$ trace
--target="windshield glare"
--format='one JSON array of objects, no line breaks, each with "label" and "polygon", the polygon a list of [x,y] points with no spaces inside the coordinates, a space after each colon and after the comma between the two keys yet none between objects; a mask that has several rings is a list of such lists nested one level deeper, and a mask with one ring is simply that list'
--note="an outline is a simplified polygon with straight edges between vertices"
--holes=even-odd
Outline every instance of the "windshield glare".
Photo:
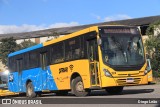
[{"label": "windshield glare", "polygon": [[137,35],[129,34],[120,34],[116,33],[118,34],[103,34],[102,37],[102,47],[101,45],[103,60],[104,62],[109,64],[112,65],[138,65],[143,63],[144,61],[144,54],[142,42],[140,35],[136,34]]}]

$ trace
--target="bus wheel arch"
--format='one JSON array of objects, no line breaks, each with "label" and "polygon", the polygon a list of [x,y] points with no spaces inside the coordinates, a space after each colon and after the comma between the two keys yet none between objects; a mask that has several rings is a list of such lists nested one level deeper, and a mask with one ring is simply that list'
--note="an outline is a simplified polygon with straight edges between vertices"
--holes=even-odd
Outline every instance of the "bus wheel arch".
[{"label": "bus wheel arch", "polygon": [[83,81],[81,77],[78,73],[74,73],[71,77],[71,87],[72,93],[78,97],[86,96],[88,93],[84,88],[84,86]]},{"label": "bus wheel arch", "polygon": [[27,84],[30,82],[32,82],[29,78],[26,82],[26,86],[27,88]]},{"label": "bus wheel arch", "polygon": [[34,91],[34,87],[32,82],[29,78],[29,80],[27,80],[26,85],[26,96],[30,98],[32,98],[36,97],[36,93]]},{"label": "bus wheel arch", "polygon": [[70,87],[72,91],[72,86],[73,82],[76,77],[81,77],[79,73],[75,72],[71,75],[70,82]]}]

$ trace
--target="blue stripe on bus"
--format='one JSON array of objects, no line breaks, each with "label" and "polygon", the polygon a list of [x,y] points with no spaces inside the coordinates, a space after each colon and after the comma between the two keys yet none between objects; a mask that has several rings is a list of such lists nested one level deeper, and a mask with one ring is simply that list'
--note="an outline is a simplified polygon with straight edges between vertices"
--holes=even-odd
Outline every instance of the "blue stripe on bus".
[{"label": "blue stripe on bus", "polygon": [[8,57],[9,57],[20,54],[26,52],[36,49],[43,47],[43,44],[39,44],[28,48],[17,51],[9,54]]},{"label": "blue stripe on bus", "polygon": [[12,73],[14,77],[13,81],[12,82],[8,82],[8,89],[13,92],[26,92],[26,84],[27,80],[31,80],[34,87],[34,91],[36,92],[44,90],[58,90],[58,89],[54,80],[54,76],[53,78],[49,65],[47,68],[47,70],[43,70],[40,68],[36,68],[28,70],[26,70],[22,71],[21,78],[20,75],[19,76],[18,72],[14,72]]}]

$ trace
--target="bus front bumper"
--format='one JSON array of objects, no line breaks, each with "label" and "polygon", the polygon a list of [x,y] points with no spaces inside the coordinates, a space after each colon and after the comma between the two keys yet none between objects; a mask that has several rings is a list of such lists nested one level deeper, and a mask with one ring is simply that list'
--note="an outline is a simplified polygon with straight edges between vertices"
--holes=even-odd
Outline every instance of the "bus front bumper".
[{"label": "bus front bumper", "polygon": [[104,77],[102,81],[102,87],[106,87],[117,86],[130,86],[139,85],[148,84],[148,77],[146,74],[145,76],[141,76],[131,77],[118,77],[114,78],[108,77]]}]

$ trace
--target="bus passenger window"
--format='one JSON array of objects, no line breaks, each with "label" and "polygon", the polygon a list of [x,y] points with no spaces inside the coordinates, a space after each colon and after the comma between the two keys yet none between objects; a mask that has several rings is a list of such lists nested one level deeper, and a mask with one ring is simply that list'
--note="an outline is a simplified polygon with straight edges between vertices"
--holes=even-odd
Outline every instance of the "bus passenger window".
[{"label": "bus passenger window", "polygon": [[71,39],[66,41],[65,44],[65,59],[66,61],[78,59],[81,57],[81,50],[80,43],[80,39],[76,37],[76,38]]},{"label": "bus passenger window", "polygon": [[41,53],[40,56],[40,60],[41,68],[44,70],[48,69],[46,68],[47,66],[47,53]]},{"label": "bus passenger window", "polygon": [[58,43],[52,46],[52,50],[51,53],[52,51],[51,55],[52,57],[51,58],[51,62],[52,64],[57,63],[64,62],[64,46],[63,42],[59,42],[61,43]]}]

